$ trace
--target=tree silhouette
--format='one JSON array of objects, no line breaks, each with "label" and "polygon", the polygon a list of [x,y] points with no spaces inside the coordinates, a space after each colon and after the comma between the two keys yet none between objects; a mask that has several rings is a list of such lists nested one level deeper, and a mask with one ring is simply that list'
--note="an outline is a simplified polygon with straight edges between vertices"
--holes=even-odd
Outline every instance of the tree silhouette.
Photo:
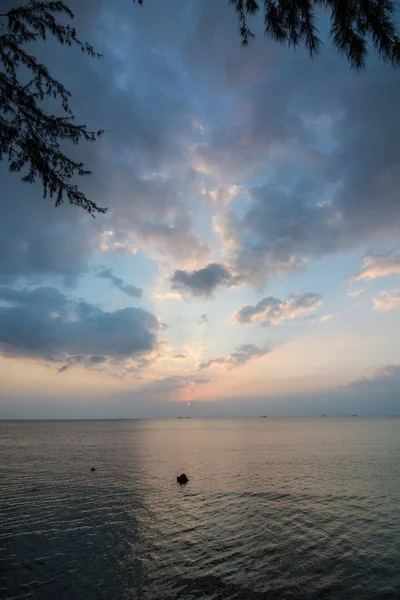
[{"label": "tree silhouette", "polygon": [[[322,44],[316,25],[316,10],[329,10],[332,24],[330,32],[334,46],[347,58],[354,69],[359,70],[365,68],[368,42],[370,40],[381,58],[395,66],[400,66],[400,40],[395,24],[396,3],[389,0],[228,0],[239,16],[239,28],[242,44],[246,46],[254,36],[249,24],[249,18],[262,10],[266,34],[279,43],[295,47],[304,45],[312,57],[318,54]],[[142,5],[145,0],[132,0]]]},{"label": "tree silhouette", "polygon": [[[44,197],[55,197],[56,206],[62,204],[65,198],[71,204],[84,208],[89,214],[104,213],[106,209],[98,206],[92,201],[70,180],[75,175],[85,176],[91,173],[84,166],[65,155],[61,148],[62,141],[68,140],[77,146],[82,140],[94,142],[104,131],[88,131],[85,125],[76,124],[69,103],[70,94],[61,83],[52,77],[47,68],[25,49],[27,45],[38,40],[47,40],[49,35],[65,46],[77,45],[82,51],[92,57],[100,57],[90,45],[79,40],[73,27],[61,24],[56,17],[63,14],[71,19],[75,16],[63,1],[40,1],[30,0],[27,5],[13,8],[0,16],[0,59],[3,68],[0,72],[0,159],[8,159],[10,172],[18,172],[26,168],[27,172],[22,178],[23,182],[32,183],[38,178],[42,181]],[[43,101],[47,98],[59,99],[61,106],[61,116],[50,114],[43,106]]]}]

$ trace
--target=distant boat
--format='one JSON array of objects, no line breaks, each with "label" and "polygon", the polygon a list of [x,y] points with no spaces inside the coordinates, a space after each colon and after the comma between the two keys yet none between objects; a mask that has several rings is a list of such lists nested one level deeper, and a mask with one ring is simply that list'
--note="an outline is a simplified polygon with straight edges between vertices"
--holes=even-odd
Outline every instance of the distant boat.
[{"label": "distant boat", "polygon": [[355,414],[353,414],[352,417],[357,417],[357,415]]},{"label": "distant boat", "polygon": [[326,417],[326,415],[324,414],[322,414],[321,417]]},{"label": "distant boat", "polygon": [[264,415],[259,418],[268,418],[266,417],[268,416]]}]

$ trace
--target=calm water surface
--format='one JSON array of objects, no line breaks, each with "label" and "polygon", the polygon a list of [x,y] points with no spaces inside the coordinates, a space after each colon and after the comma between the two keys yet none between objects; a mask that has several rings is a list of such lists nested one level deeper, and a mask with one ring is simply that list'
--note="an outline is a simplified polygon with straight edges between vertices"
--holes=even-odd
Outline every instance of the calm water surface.
[{"label": "calm water surface", "polygon": [[[0,422],[0,598],[98,599],[259,599],[400,599],[400,419],[298,419],[131,421]],[[191,481],[185,486],[177,485],[175,476],[185,471]]]}]

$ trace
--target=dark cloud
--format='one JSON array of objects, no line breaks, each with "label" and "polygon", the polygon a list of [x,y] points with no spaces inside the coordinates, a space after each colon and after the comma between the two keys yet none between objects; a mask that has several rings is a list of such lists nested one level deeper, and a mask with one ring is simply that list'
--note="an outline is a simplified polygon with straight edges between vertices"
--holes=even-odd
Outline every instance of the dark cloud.
[{"label": "dark cloud", "polygon": [[70,206],[53,207],[50,201],[42,199],[40,187],[20,183],[17,174],[7,174],[5,164],[0,164],[0,176],[2,183],[2,190],[0,196],[0,210],[2,216],[0,222],[0,283],[27,277],[39,278],[46,276],[60,276],[68,281],[74,280],[87,266],[87,261],[91,253],[91,220],[83,218],[81,212]]},{"label": "dark cloud", "polygon": [[[66,363],[58,369],[58,372],[62,373],[69,369],[70,367],[79,365],[83,366],[88,369],[93,369],[100,366],[100,367],[100,371],[104,368],[100,365],[105,365],[107,362],[107,357],[103,356],[93,356],[73,355],[68,357]],[[99,371],[99,368],[95,369]]]},{"label": "dark cloud", "polygon": [[179,376],[181,375],[174,375],[162,379],[161,382],[170,382],[173,384],[178,384],[183,387],[187,387],[191,384],[198,384],[202,385],[210,382],[210,379],[204,377],[200,377],[191,375]]},{"label": "dark cloud", "polygon": [[255,322],[260,322],[263,326],[273,325],[277,325],[282,322],[295,319],[307,312],[315,310],[322,305],[322,297],[318,294],[309,292],[302,294],[292,294],[287,300],[282,300],[272,297],[268,297],[264,298],[254,306],[250,305],[246,305],[234,314],[233,318],[241,324]]},{"label": "dark cloud", "polygon": [[205,385],[211,381],[209,378],[201,377],[194,375],[173,375],[155,380],[149,385],[144,387],[140,392],[145,395],[149,393],[167,395],[177,390],[181,389],[192,388],[198,385]]},{"label": "dark cloud", "polygon": [[112,285],[124,293],[131,297],[135,297],[137,298],[142,296],[142,289],[138,288],[135,286],[126,283],[120,278],[116,276],[112,273],[111,269],[106,269],[96,274],[100,278],[106,279],[110,281]]},{"label": "dark cloud", "polygon": [[198,324],[204,324],[208,323],[208,318],[207,313],[206,315],[205,313],[201,315],[199,320]]},{"label": "dark cloud", "polygon": [[[242,185],[251,180],[268,181],[248,189],[247,207],[241,202],[230,204],[224,217],[224,238],[232,246],[230,263],[247,281],[263,286],[270,278],[280,274],[289,274],[306,266],[309,261],[372,242],[378,244],[397,239],[400,232],[400,205],[398,198],[400,163],[398,106],[400,102],[400,85],[392,70],[371,57],[367,71],[356,78],[333,50],[327,47],[317,61],[311,62],[301,51],[293,55],[289,49],[282,50],[265,42],[264,52],[257,48],[258,56],[252,56],[254,78],[249,85],[242,85],[242,65],[239,60],[236,70],[233,59],[236,49],[222,42],[228,34],[225,29],[207,47],[219,45],[218,61],[208,62],[210,69],[226,75],[228,64],[232,66],[236,77],[229,78],[236,93],[231,96],[227,118],[218,126],[213,126],[203,142],[195,148],[199,167],[216,179]],[[205,41],[208,27],[217,28],[218,19],[212,24],[213,12],[208,5],[203,7],[198,46]]]},{"label": "dark cloud", "polygon": [[[107,3],[95,0],[83,3],[72,1],[71,5],[76,14],[75,24],[81,37],[92,42],[104,55],[100,60],[92,60],[73,49],[62,48],[50,40],[44,44],[38,43],[31,47],[72,93],[71,105],[79,122],[85,122],[92,128],[104,127],[107,133],[98,143],[69,149],[70,154],[92,170],[93,175],[79,182],[86,193],[98,203],[109,207],[109,214],[92,220],[75,208],[65,206],[54,210],[51,200],[43,200],[40,186],[22,184],[17,174],[7,174],[5,165],[1,165],[2,192],[0,198],[0,277],[4,281],[26,277],[61,276],[71,282],[87,268],[99,235],[105,230],[111,230],[121,249],[129,238],[149,248],[157,247],[174,256],[203,257],[209,247],[193,232],[191,210],[186,198],[197,186],[196,175],[185,158],[186,149],[196,131],[193,123],[196,111],[190,95],[175,91],[186,85],[181,65],[155,48],[155,40],[150,33],[156,29],[142,11],[130,3],[113,6],[111,12]],[[157,12],[170,21],[170,12],[161,2]],[[131,47],[135,60],[125,61]],[[142,17],[149,33],[144,34]],[[166,35],[176,39],[175,32]],[[138,77],[141,81],[140,90],[137,85]]]},{"label": "dark cloud", "polygon": [[211,359],[208,361],[199,364],[198,366],[199,370],[207,369],[208,368],[214,364],[224,364],[228,362],[229,357],[217,357],[219,358]]},{"label": "dark cloud", "polygon": [[334,221],[332,225],[325,213],[331,213],[331,207],[321,207],[309,204],[306,198],[299,195],[291,196],[279,193],[269,186],[252,189],[250,207],[238,227],[240,248],[236,258],[237,267],[247,280],[264,282],[278,274],[289,274],[306,266],[306,259],[334,251],[339,237]]},{"label": "dark cloud", "polygon": [[127,308],[108,313],[99,308],[81,301],[72,300],[53,288],[44,288],[17,290],[5,287],[0,287],[0,344],[1,352],[6,356],[39,358],[47,361],[66,362],[67,366],[81,364],[86,367],[105,364],[106,360],[123,361],[127,359],[146,360],[146,356],[157,347],[158,341],[157,334],[161,325],[155,316],[140,308]]},{"label": "dark cloud", "polygon": [[187,357],[186,355],[182,353],[178,353],[173,356],[174,359],[186,359]]},{"label": "dark cloud", "polygon": [[221,264],[217,263],[210,263],[205,267],[194,271],[176,270],[170,280],[172,289],[190,293],[196,296],[209,296],[219,287],[236,285],[238,282],[238,278],[230,272],[228,268]]},{"label": "dark cloud", "polygon": [[[400,364],[392,364],[379,368],[373,377],[364,377],[351,383],[345,390],[355,396],[364,397],[366,401],[372,397],[379,403],[382,398],[393,399],[395,397],[398,411],[398,403],[400,396]],[[377,410],[380,404],[377,404]]]},{"label": "dark cloud", "polygon": [[[38,186],[22,185],[17,176],[1,173],[0,278],[59,276],[71,281],[86,269],[101,232],[111,231],[120,248],[127,248],[127,241],[171,255],[175,260],[206,259],[209,248],[194,230],[193,222],[203,179],[199,163],[217,172],[229,183],[246,183],[254,174],[270,183],[249,189],[248,204],[239,211],[230,207],[224,234],[235,242],[233,267],[249,281],[263,282],[279,273],[289,273],[307,264],[307,260],[399,233],[400,211],[398,200],[400,123],[396,115],[400,101],[400,86],[392,70],[372,60],[367,71],[356,78],[342,59],[328,49],[313,63],[302,50],[296,53],[259,38],[245,50],[238,40],[236,14],[226,5],[210,1],[180,3],[159,1],[140,8],[128,2],[110,5],[102,0],[71,1],[76,17],[75,23],[81,37],[93,42],[105,56],[96,62],[50,42],[36,45],[37,52],[72,92],[72,105],[79,121],[95,128],[104,127],[107,131],[101,142],[72,149],[73,155],[92,169],[94,175],[81,182],[91,199],[110,208],[107,216],[91,221],[74,208],[51,209]],[[218,98],[213,114],[207,110],[214,98]],[[220,285],[232,285],[231,278],[224,276]]]},{"label": "dark cloud", "polygon": [[106,362],[106,357],[102,356],[92,356],[88,359],[94,364],[100,364]]},{"label": "dark cloud", "polygon": [[225,357],[219,357],[199,364],[199,370],[203,370],[208,368],[215,364],[226,364],[229,371],[237,367],[241,366],[250,360],[255,357],[261,357],[271,352],[271,349],[266,347],[260,348],[252,344],[244,344],[239,346],[229,355]]},{"label": "dark cloud", "polygon": [[[92,1],[93,14],[99,13],[100,25],[92,28],[92,34],[98,37],[104,57],[100,62],[101,68],[90,68],[83,95],[81,82],[76,95],[78,112],[83,112],[88,105],[93,107],[89,118],[101,124],[107,130],[103,142],[90,148],[90,158],[94,175],[87,183],[93,195],[101,194],[109,208],[109,213],[102,221],[104,229],[112,230],[116,238],[123,244],[129,236],[145,249],[155,249],[179,259],[184,252],[186,258],[195,258],[208,252],[208,246],[193,232],[192,213],[196,209],[188,201],[188,197],[193,197],[198,185],[197,176],[187,161],[187,148],[196,132],[194,123],[197,110],[191,94],[186,91],[187,82],[179,54],[165,52],[165,44],[172,40],[178,41],[178,24],[184,11],[177,9],[177,17],[171,30],[161,32],[151,21],[146,7],[135,7],[130,3],[113,6],[111,11],[106,3],[98,4]],[[156,7],[158,20],[171,21],[171,8],[161,3]],[[78,20],[81,2],[76,4],[76,11]],[[77,88],[76,81],[71,77],[71,88]],[[138,77],[142,85],[137,86]],[[128,54],[134,58],[127,60]]]}]

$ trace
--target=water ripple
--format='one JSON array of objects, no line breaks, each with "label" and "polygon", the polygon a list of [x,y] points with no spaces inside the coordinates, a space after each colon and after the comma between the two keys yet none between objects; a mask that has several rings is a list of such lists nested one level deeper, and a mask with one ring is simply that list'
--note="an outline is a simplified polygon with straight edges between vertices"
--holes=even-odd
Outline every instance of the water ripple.
[{"label": "water ripple", "polygon": [[[198,599],[347,600],[400,599],[400,420],[323,420],[270,420],[163,422],[72,422],[0,423],[0,598],[85,599],[112,598],[154,600]],[[190,480],[187,486],[176,485],[176,473],[187,472]]]}]

